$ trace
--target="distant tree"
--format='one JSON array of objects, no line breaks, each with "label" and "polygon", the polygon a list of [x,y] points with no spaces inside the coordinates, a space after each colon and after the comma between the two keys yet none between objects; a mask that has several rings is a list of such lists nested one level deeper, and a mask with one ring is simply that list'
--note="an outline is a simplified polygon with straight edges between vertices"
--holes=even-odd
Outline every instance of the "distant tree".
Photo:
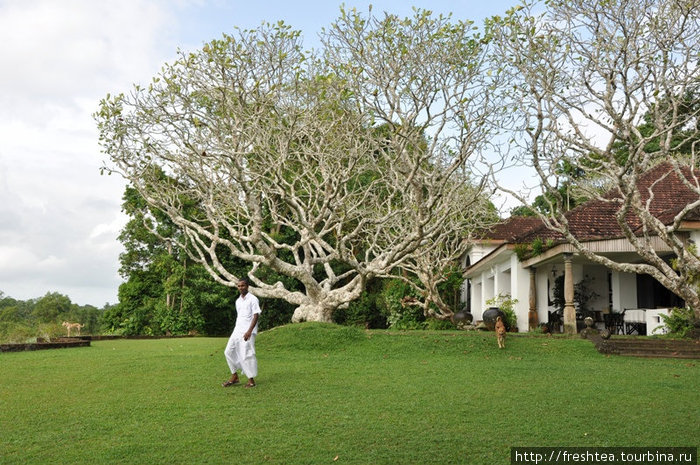
[{"label": "distant tree", "polygon": [[32,317],[41,323],[57,322],[60,316],[67,316],[72,307],[72,303],[69,297],[56,292],[48,292],[46,295],[38,299],[32,311]]},{"label": "distant tree", "polygon": [[[153,209],[163,212],[184,233],[176,239],[192,260],[202,265],[220,283],[232,287],[244,273],[255,283],[250,290],[260,297],[283,299],[296,307],[294,320],[331,321],[333,312],[361,296],[369,280],[387,274],[398,265],[419,256],[446,235],[469,237],[465,231],[481,226],[452,220],[463,210],[480,206],[485,170],[479,166],[479,155],[489,142],[498,108],[484,63],[487,43],[474,31],[472,23],[433,16],[419,9],[412,18],[362,16],[354,11],[341,11],[341,17],[323,33],[320,53],[304,52],[297,32],[280,23],[212,41],[195,53],[183,53],[146,87],[136,86],[129,95],[107,96],[96,115],[102,147],[112,160],[108,169],[123,175]],[[223,262],[224,255],[253,264],[246,273]],[[456,176],[473,189],[453,189]],[[197,214],[192,217],[184,198],[197,204]]]},{"label": "distant tree", "polygon": [[0,292],[0,340],[16,342],[22,342],[33,337],[51,337],[65,334],[65,329],[59,324],[63,321],[67,321],[82,324],[81,334],[100,334],[103,310],[90,305],[80,305],[73,303],[68,296],[55,292],[49,292],[42,297],[25,301],[4,297]]},{"label": "distant tree", "polygon": [[[120,274],[127,280],[119,286],[119,303],[105,311],[104,323],[108,330],[132,334],[185,334],[190,331],[224,333],[231,327],[231,289],[215,283],[211,278],[202,281],[202,267],[194,263],[183,250],[178,247],[176,236],[183,233],[164,214],[148,206],[136,189],[127,186],[124,196],[123,210],[130,218],[119,236],[125,250],[120,256]],[[215,313],[224,314],[225,318],[215,318],[223,328],[218,328],[206,323],[205,316],[217,303],[221,306],[216,308]]]},{"label": "distant tree", "polygon": [[92,305],[80,305],[73,304],[72,308],[68,316],[71,321],[78,322],[84,325],[81,331],[84,334],[100,334],[101,320],[103,315],[103,311]]},{"label": "distant tree", "polygon": [[586,193],[585,189],[588,185],[586,178],[587,174],[581,167],[574,167],[565,160],[556,168],[556,172],[560,177],[557,187],[555,186],[556,193],[552,192],[546,192],[535,197],[534,201],[529,205],[522,205],[514,208],[511,213],[514,216],[522,216],[535,217],[539,214],[550,215],[559,210],[564,213],[589,200],[590,195]]},{"label": "distant tree", "polygon": [[0,293],[0,321],[11,322],[17,322],[27,320],[31,317],[31,307],[24,302],[5,295],[1,290]]}]

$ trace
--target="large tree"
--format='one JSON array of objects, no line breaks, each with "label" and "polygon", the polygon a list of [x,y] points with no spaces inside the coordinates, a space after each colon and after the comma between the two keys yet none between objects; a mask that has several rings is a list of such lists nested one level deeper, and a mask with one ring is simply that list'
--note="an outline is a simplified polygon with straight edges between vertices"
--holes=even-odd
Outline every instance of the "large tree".
[{"label": "large tree", "polygon": [[[493,20],[490,31],[498,48],[493,65],[508,84],[502,88],[510,99],[511,118],[506,126],[515,131],[508,149],[520,153],[520,161],[534,168],[548,206],[542,217],[549,227],[561,233],[586,258],[618,271],[648,274],[685,300],[700,319],[700,299],[697,282],[700,265],[697,250],[688,243],[682,224],[689,212],[700,207],[700,174],[698,170],[699,106],[697,97],[700,86],[700,4],[695,0],[555,0],[540,4],[524,4]],[[565,199],[559,188],[568,180],[559,168],[563,163],[586,174],[575,183],[585,197],[614,206],[621,231],[642,258],[642,262],[618,262],[593,252],[572,234],[565,215]],[[669,163],[663,178],[677,176],[686,195],[683,206],[669,218],[660,219],[654,194],[655,183],[641,182],[645,173],[662,162]],[[658,237],[677,258],[669,262],[652,244]]]},{"label": "large tree", "polygon": [[[238,292],[214,281],[201,264],[194,262],[178,244],[182,240],[183,232],[162,212],[148,205],[134,188],[127,187],[124,194],[122,209],[130,218],[122,230],[119,239],[125,248],[120,257],[120,273],[125,280],[119,287],[119,303],[106,311],[103,320],[106,329],[127,334],[184,334],[194,331],[211,335],[229,334],[235,319],[234,305]],[[291,310],[286,302],[266,298],[260,303],[264,310],[259,324],[262,329],[289,322]],[[249,268],[250,264],[223,254],[219,258],[230,271],[243,276]],[[188,205],[188,218],[198,215],[197,204],[182,198]]]},{"label": "large tree", "polygon": [[[484,184],[476,166],[489,137],[496,108],[485,67],[485,42],[476,35],[470,22],[458,22],[420,10],[405,20],[389,14],[382,18],[341,10],[341,17],[323,33],[321,52],[303,51],[300,34],[281,23],[216,39],[194,53],[182,53],[145,87],[136,86],[129,95],[107,96],[96,115],[101,143],[111,162],[106,168],[122,174],[151,206],[163,211],[184,234],[180,245],[219,282],[232,287],[241,276],[221,263],[223,254],[251,263],[252,292],[259,296],[280,298],[297,305],[293,320],[330,321],[333,310],[359,297],[369,279],[384,275],[449,235],[468,238],[472,217],[458,212],[480,207]],[[303,290],[293,290],[265,270],[292,278]],[[197,215],[186,211],[184,198],[197,202]],[[470,188],[455,188],[455,181],[470,184]]]},{"label": "large tree", "polygon": [[[106,313],[104,321],[108,329],[128,334],[161,334],[166,333],[179,334],[204,330],[203,308],[195,300],[191,280],[197,272],[187,254],[174,245],[180,232],[166,215],[149,207],[135,189],[127,186],[123,198],[122,211],[130,217],[119,236],[125,250],[120,256],[120,274],[126,281],[119,286],[119,303]],[[195,290],[197,295],[210,293],[211,289],[200,288]]]}]

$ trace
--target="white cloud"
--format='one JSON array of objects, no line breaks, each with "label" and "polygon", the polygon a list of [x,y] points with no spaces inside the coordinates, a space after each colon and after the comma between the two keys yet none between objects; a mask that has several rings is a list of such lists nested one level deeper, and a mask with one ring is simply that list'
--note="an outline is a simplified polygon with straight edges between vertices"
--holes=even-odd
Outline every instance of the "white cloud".
[{"label": "white cloud", "polygon": [[104,157],[100,154],[96,125],[91,116],[104,94],[128,90],[133,82],[146,82],[175,51],[174,33],[177,22],[170,3],[163,1],[125,0],[118,2],[96,2],[89,0],[0,0],[0,56],[3,62],[0,85],[0,291],[15,298],[28,299],[53,291],[67,294],[75,303],[101,305],[106,301],[116,302],[118,258],[121,248],[116,238],[125,220],[118,207],[125,184],[119,178],[98,175]]},{"label": "white cloud", "polygon": [[[0,89],[24,89],[28,92],[3,92],[3,97],[12,101],[23,100],[30,95],[32,100],[41,101],[71,102],[76,96],[101,95],[117,82],[123,88],[135,78],[147,77],[159,67],[162,56],[160,47],[169,41],[168,25],[175,24],[174,18],[165,7],[165,2],[126,0],[118,2],[96,2],[88,0],[11,0],[0,4],[0,52],[5,72],[0,75]],[[24,107],[21,111],[31,110]]]},{"label": "white cloud", "polygon": [[[74,303],[100,305],[108,301],[115,302],[120,279],[117,273],[120,245],[116,238],[125,220],[119,209],[124,182],[116,177],[99,176],[99,169],[105,156],[100,154],[96,126],[91,116],[106,93],[128,92],[132,83],[147,83],[166,61],[171,61],[178,46],[188,50],[232,30],[233,26],[256,27],[262,19],[273,21],[283,19],[294,27],[306,29],[305,35],[312,42],[320,27],[337,16],[338,8],[325,2],[271,2],[267,8],[240,0],[131,0],[109,1],[81,0],[0,0],[0,58],[2,65],[0,76],[0,291],[19,299],[39,297],[50,291],[65,293]],[[423,4],[443,11],[459,7],[446,0],[434,0]],[[407,9],[405,2],[381,1],[377,9]],[[366,0],[362,0],[358,8],[365,9]]]}]

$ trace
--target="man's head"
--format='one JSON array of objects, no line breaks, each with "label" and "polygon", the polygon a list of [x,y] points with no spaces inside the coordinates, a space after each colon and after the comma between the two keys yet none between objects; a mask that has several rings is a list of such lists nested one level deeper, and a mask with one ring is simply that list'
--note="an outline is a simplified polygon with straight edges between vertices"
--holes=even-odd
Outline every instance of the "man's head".
[{"label": "man's head", "polygon": [[237,284],[237,287],[241,295],[244,296],[248,293],[249,281],[245,278],[240,278]]}]

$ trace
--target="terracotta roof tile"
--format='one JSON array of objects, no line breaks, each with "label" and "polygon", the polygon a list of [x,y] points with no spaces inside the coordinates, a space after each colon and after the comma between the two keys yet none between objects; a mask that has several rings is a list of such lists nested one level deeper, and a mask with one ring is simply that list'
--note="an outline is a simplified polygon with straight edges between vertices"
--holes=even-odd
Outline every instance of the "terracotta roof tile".
[{"label": "terracotta roof tile", "polygon": [[500,223],[499,223],[487,231],[484,232],[482,237],[492,240],[499,241],[512,242],[518,237],[542,224],[541,219],[534,217],[513,216]]},{"label": "terracotta roof tile", "polygon": [[[685,206],[698,200],[698,195],[684,183],[668,162],[664,162],[641,175],[637,184],[644,203],[650,198],[650,190],[653,196],[650,206],[650,212],[665,224],[669,224]],[[577,207],[566,213],[571,232],[580,240],[588,240],[609,239],[622,237],[623,233],[617,222],[616,215],[622,203],[621,196],[618,191],[612,190],[605,195],[605,200],[592,200]],[[522,243],[532,242],[535,238],[550,239],[556,242],[564,242],[564,236],[548,228],[538,219],[537,223],[515,235],[502,238],[509,242]],[[625,220],[635,230],[639,230],[642,225],[638,217],[630,214]],[[700,219],[700,207],[687,214],[686,219]],[[507,231],[515,232],[518,224],[517,220],[512,226],[504,227]],[[687,179],[693,179],[688,168],[682,171]]]}]

